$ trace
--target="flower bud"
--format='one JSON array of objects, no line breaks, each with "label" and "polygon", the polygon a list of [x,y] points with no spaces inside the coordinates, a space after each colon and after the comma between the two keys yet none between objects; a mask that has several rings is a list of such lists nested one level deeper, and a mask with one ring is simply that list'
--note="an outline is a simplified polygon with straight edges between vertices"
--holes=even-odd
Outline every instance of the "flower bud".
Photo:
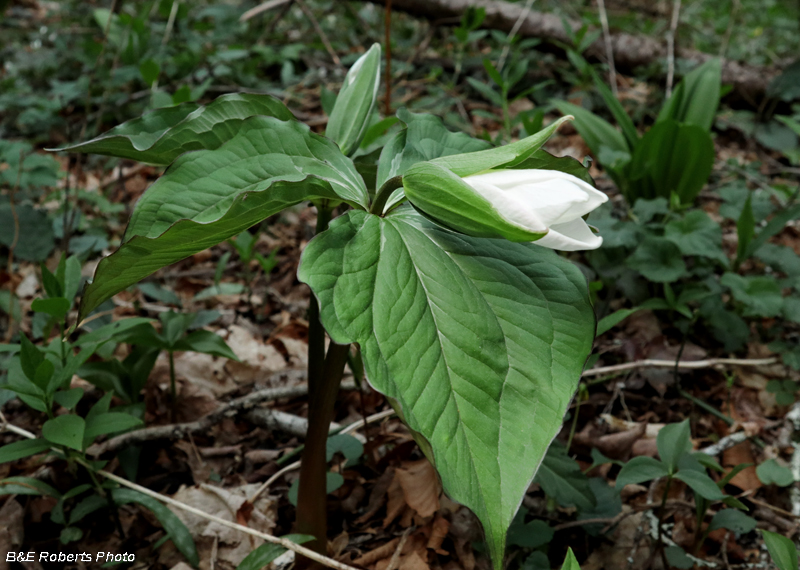
[{"label": "flower bud", "polygon": [[516,242],[532,242],[545,247],[568,251],[595,249],[602,245],[602,238],[594,234],[582,218],[607,200],[607,196],[573,175],[553,170],[509,170],[493,171],[460,178],[445,168],[429,163],[420,163],[411,168],[403,178],[406,196],[422,212],[457,231],[477,237],[500,237]]}]

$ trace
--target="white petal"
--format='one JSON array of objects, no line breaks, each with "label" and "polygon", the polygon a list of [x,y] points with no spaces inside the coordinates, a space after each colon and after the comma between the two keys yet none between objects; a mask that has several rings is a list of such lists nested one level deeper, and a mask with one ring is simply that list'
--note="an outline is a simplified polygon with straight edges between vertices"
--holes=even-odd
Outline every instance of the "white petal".
[{"label": "white petal", "polygon": [[511,223],[532,232],[543,232],[547,231],[547,227],[540,219],[533,208],[528,207],[523,203],[519,202],[511,193],[500,190],[492,185],[473,180],[470,184],[472,188],[490,202],[497,212],[504,218]]},{"label": "white petal", "polygon": [[603,241],[601,237],[594,234],[582,218],[578,218],[569,222],[553,225],[547,235],[531,243],[553,249],[567,251],[575,251],[595,249],[599,248]]},{"label": "white petal", "polygon": [[526,183],[505,191],[520,203],[524,204],[534,211],[546,226],[568,221],[580,217],[589,199],[589,195],[581,188],[570,181],[557,179],[533,184]]},{"label": "white petal", "polygon": [[564,222],[587,214],[608,200],[607,196],[582,180],[570,174],[553,170],[530,169],[516,170],[511,169],[464,177],[465,182],[471,185],[478,183],[493,186],[501,190],[515,193],[524,187],[530,191],[530,197],[518,200],[537,213],[540,220],[547,225]]}]

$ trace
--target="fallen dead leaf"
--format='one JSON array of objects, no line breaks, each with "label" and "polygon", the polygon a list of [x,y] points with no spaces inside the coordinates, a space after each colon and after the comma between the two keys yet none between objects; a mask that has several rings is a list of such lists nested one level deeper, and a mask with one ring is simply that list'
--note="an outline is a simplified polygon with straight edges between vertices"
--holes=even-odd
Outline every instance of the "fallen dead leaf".
[{"label": "fallen dead leaf", "polygon": [[403,490],[395,471],[394,476],[386,492],[387,500],[387,513],[383,521],[383,528],[387,528],[399,515],[405,511],[407,504]]},{"label": "fallen dead leaf", "polygon": [[[24,512],[22,506],[14,499],[7,500],[1,509],[0,507],[0,552],[5,553],[14,551],[18,551],[23,542],[24,536]],[[0,570],[8,570],[10,566],[5,556],[0,556]]]},{"label": "fallen dead leaf", "polygon": [[412,462],[403,462],[402,466],[396,469],[395,475],[401,487],[406,503],[424,518],[433,515],[440,507],[438,498],[441,491],[438,476],[430,462],[426,459]]},{"label": "fallen dead leaf", "polygon": [[431,525],[431,533],[426,546],[431,549],[440,554],[447,554],[447,551],[440,548],[450,529],[450,522],[439,514],[438,513]]},{"label": "fallen dead leaf", "polygon": [[240,362],[230,361],[226,362],[225,368],[237,383],[250,383],[262,378],[266,375],[285,369],[287,365],[286,360],[275,347],[258,339],[249,331],[243,327],[233,324],[228,330],[226,341],[240,360]]},{"label": "fallen dead leaf", "polygon": [[745,491],[753,491],[763,486],[756,474],[755,464],[755,460],[752,453],[749,442],[743,442],[724,451],[722,458],[722,463],[728,472],[734,467],[741,464],[752,464],[731,479],[730,484],[734,485]]},{"label": "fallen dead leaf", "polygon": [[[260,485],[254,484],[231,488],[223,488],[206,485],[191,487],[182,487],[173,497],[174,499],[231,522],[237,522],[238,517],[244,512],[242,508],[247,499]],[[179,509],[170,507],[173,511],[185,524],[194,538],[207,537],[218,539],[219,543],[217,555],[220,560],[236,566],[254,549],[263,544],[262,540]],[[277,514],[275,501],[270,496],[261,495],[254,504],[248,522],[249,527],[271,535],[275,527]]]},{"label": "fallen dead leaf", "polygon": [[396,538],[366,553],[353,561],[354,565],[367,567],[393,554],[400,542],[400,538]]}]

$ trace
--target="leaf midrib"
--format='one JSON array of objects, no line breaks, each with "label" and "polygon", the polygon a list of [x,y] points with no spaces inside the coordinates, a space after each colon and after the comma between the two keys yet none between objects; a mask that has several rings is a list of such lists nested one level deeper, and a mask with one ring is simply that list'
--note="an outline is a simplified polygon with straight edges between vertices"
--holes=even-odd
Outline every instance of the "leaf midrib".
[{"label": "leaf midrib", "polygon": [[[435,312],[431,306],[432,301],[423,279],[421,278],[418,266],[414,261],[412,250],[406,241],[402,232],[395,228],[412,262],[417,279],[425,293],[425,300],[432,318],[435,323],[439,347],[439,351],[448,371],[447,377],[451,388],[449,398],[453,400],[459,417],[458,428],[467,437],[474,432],[466,430],[466,423],[461,411],[451,377],[451,368],[447,361],[447,357],[443,349],[442,336]],[[498,428],[498,449],[502,433],[502,416],[499,412],[499,406],[508,378],[510,363],[502,382],[498,399],[498,414],[500,421]],[[471,281],[462,268],[453,258],[447,250],[440,248],[448,256],[468,283]],[[427,233],[406,223],[405,224],[410,230],[418,232],[435,246],[440,247]],[[484,510],[488,516],[490,512],[482,490],[482,485],[479,484],[479,495],[484,506]],[[498,476],[500,480],[500,488],[503,489],[503,472],[498,457],[496,461]],[[478,473],[473,455],[470,451],[468,456],[473,473]],[[507,337],[499,322],[496,323],[503,336],[503,344],[507,344]],[[433,432],[444,414],[441,414],[437,420],[432,431]],[[483,293],[476,287],[478,294],[485,300]],[[394,225],[394,220],[385,220],[385,222]],[[497,322],[497,317],[492,310],[492,314]],[[383,230],[381,226],[381,235]],[[396,223],[404,223],[400,221]]]}]

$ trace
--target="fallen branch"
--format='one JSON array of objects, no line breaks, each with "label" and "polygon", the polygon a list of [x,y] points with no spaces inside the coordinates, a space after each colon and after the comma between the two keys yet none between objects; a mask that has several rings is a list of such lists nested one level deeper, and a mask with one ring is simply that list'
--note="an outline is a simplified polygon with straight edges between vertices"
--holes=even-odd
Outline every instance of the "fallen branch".
[{"label": "fallen branch", "polygon": [[243,13],[239,20],[241,22],[245,22],[262,13],[291,2],[293,0],[269,0]]},{"label": "fallen branch", "polygon": [[[181,439],[187,436],[205,432],[220,421],[254,409],[258,404],[283,398],[290,398],[307,394],[308,388],[306,384],[301,385],[260,390],[233,400],[195,421],[147,428],[126,433],[110,439],[105,442],[93,445],[87,450],[87,454],[98,456],[147,441]],[[276,373],[269,380],[278,380],[289,374],[303,376],[306,372],[302,370],[292,370]],[[343,388],[352,389],[355,384],[343,383]]]},{"label": "fallen branch", "polygon": [[605,47],[607,61],[609,68],[609,83],[612,91],[615,97],[619,98],[616,76],[616,71],[610,30],[604,0],[597,0]]},{"label": "fallen branch", "polygon": [[[305,437],[308,427],[308,419],[303,417],[276,410],[260,408],[248,411],[244,418],[249,422],[258,426],[263,427],[271,431],[278,431],[300,437]],[[335,430],[340,429],[340,425],[331,421],[330,430]]]},{"label": "fallen branch", "polygon": [[691,361],[681,361],[648,359],[621,364],[595,368],[584,371],[582,375],[584,377],[597,376],[627,371],[642,368],[669,368],[696,369],[711,368],[717,366],[763,366],[775,364],[780,361],[774,357],[773,358],[757,359],[745,359],[715,358],[703,360]]},{"label": "fallen branch", "polygon": [[718,442],[698,451],[710,456],[716,456],[720,454],[724,451],[737,445],[747,440],[749,436],[743,431],[723,437]]},{"label": "fallen branch", "polygon": [[[434,21],[441,20],[457,23],[468,7],[483,7],[487,12],[481,27],[509,32],[525,8],[520,4],[515,4],[501,0],[393,0],[393,9]],[[665,43],[656,38],[622,33],[611,35],[610,41],[616,66],[631,70],[636,67],[666,60],[667,50]],[[779,72],[774,69],[758,67],[723,58],[722,65],[722,82],[733,85],[735,91],[752,104],[756,105],[756,99],[764,94],[770,82]],[[554,14],[531,11],[524,18],[519,30],[519,35],[539,38],[569,44],[570,40],[560,17]],[[683,48],[674,55],[698,65],[716,56]],[[605,38],[599,38],[586,49],[586,56],[599,60],[604,58],[606,51]],[[568,20],[573,29],[580,29],[582,22]],[[385,0],[361,0],[383,5]]]},{"label": "fallen branch", "polygon": [[[300,461],[297,461],[284,467],[274,474],[255,491],[248,499],[251,504],[256,500],[258,496],[268,488],[276,481],[285,474],[300,467]],[[359,420],[347,426],[338,433],[342,434],[350,433],[370,423],[373,423],[389,417],[396,413],[392,408],[372,415],[365,419]]]},{"label": "fallen branch", "polygon": [[[795,482],[792,486],[790,494],[793,516],[800,517],[800,487],[798,481],[800,481],[800,444],[796,442],[796,438],[792,438],[792,445],[794,449],[790,463],[791,472]],[[800,433],[800,403],[795,403],[787,414],[785,419],[790,425],[795,434]]]}]

